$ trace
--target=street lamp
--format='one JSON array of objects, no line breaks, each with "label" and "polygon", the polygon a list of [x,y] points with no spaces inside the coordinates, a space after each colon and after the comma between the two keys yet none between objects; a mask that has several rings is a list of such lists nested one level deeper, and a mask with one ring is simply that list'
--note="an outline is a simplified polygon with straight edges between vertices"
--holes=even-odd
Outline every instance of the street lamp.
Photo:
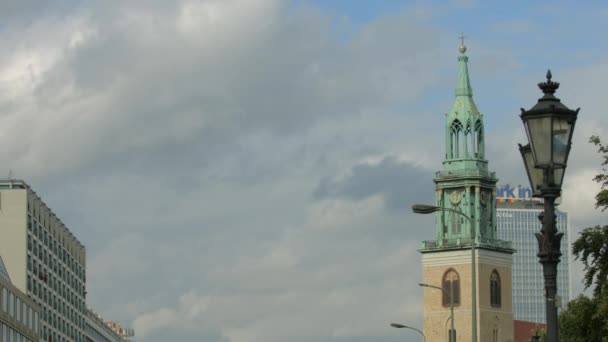
[{"label": "street lamp", "polygon": [[396,323],[391,323],[390,326],[396,328],[405,328],[409,329],[414,330],[421,334],[423,338],[423,341],[426,342],[426,338],[423,332],[420,330],[416,328],[409,326]]},{"label": "street lamp", "polygon": [[537,84],[544,94],[533,108],[528,111],[521,109],[521,116],[529,142],[526,146],[520,146],[520,150],[531,186],[535,197],[542,197],[544,201],[544,213],[538,216],[543,225],[540,233],[536,233],[539,249],[538,256],[543,267],[546,298],[547,342],[556,342],[558,333],[557,318],[557,308],[555,304],[555,300],[557,289],[557,265],[561,257],[560,245],[563,233],[557,232],[555,216],[555,199],[560,196],[563,179],[571,146],[571,142],[574,126],[580,109],[572,110],[568,108],[553,95],[558,88],[560,84],[551,80],[552,76],[550,70],[546,74],[547,81]]},{"label": "street lamp", "polygon": [[424,283],[420,283],[417,285],[424,287],[437,289],[442,291],[446,297],[450,299],[450,313],[451,329],[449,335],[449,341],[451,342],[455,342],[454,316],[454,302],[452,297],[444,288]]},{"label": "street lamp", "polygon": [[459,214],[469,221],[471,228],[471,264],[472,286],[472,342],[477,342],[477,338],[476,301],[476,279],[475,256],[475,244],[474,229],[472,220],[468,216],[461,212],[454,209],[423,204],[415,204],[411,207],[414,213],[425,214],[430,214],[439,211],[444,211],[453,212]]}]

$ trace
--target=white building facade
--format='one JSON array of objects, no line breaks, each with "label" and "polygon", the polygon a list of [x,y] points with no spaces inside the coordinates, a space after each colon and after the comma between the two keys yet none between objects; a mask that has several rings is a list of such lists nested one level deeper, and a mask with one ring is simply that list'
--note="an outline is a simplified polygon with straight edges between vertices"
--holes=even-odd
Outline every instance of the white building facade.
[{"label": "white building facade", "polygon": [[0,254],[11,273],[11,278],[14,286],[31,297],[34,303],[40,307],[40,340],[58,342],[85,342],[86,251],[84,246],[29,186],[22,180],[0,180]]}]

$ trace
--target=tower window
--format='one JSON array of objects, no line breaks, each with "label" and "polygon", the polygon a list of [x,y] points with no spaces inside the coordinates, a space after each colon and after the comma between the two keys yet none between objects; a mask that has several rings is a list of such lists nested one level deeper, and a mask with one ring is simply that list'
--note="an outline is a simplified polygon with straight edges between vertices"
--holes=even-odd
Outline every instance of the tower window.
[{"label": "tower window", "polygon": [[453,269],[449,269],[445,274],[442,281],[443,295],[443,301],[442,299],[443,306],[449,307],[453,305],[456,306],[460,304],[460,282],[458,273]]},{"label": "tower window", "polygon": [[463,219],[460,213],[457,213],[461,211],[459,206],[455,206],[451,209],[458,211],[458,212],[451,212],[449,213],[450,217],[451,229],[452,233],[458,234],[462,233],[461,232],[462,221]]},{"label": "tower window", "polygon": [[490,280],[490,296],[491,306],[494,307],[501,307],[501,284],[500,277],[497,271],[495,270],[491,273]]},{"label": "tower window", "polygon": [[483,157],[483,128],[481,123],[478,119],[475,124],[475,134],[476,138],[475,145],[475,156],[481,158]]},{"label": "tower window", "polygon": [[463,125],[457,120],[453,120],[455,121],[451,124],[450,131],[450,150],[452,159],[460,158],[464,150],[463,129]]}]

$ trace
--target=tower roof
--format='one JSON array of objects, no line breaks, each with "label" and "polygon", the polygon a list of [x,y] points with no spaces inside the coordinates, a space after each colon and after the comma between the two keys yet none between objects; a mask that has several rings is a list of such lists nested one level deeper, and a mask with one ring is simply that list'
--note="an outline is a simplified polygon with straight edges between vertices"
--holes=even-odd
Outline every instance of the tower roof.
[{"label": "tower roof", "polygon": [[458,78],[455,93],[456,98],[453,106],[448,115],[447,122],[448,124],[457,119],[465,126],[468,121],[472,124],[481,117],[481,116],[473,100],[473,94],[468,69],[468,58],[466,55],[467,48],[464,44],[464,35],[460,36],[461,44],[459,47],[460,56],[458,56]]}]

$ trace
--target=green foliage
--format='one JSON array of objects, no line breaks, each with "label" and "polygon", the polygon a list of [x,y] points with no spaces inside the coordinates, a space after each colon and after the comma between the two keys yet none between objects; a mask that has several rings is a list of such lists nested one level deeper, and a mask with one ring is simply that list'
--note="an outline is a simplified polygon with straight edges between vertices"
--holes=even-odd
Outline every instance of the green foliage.
[{"label": "green foliage", "polygon": [[[599,226],[585,228],[581,233],[577,240],[573,243],[572,250],[576,260],[580,259],[584,265],[585,274],[584,277],[585,289],[595,284],[594,293],[597,297],[605,286],[608,281],[608,226]],[[603,211],[608,209],[608,175],[605,168],[602,168],[602,173],[595,176],[593,180],[601,184],[601,190],[596,196],[596,208],[601,208]],[[591,136],[589,141],[593,144],[598,147],[598,153],[602,154],[602,166],[608,165],[608,146],[604,145],[598,136]]]},{"label": "green foliage", "polygon": [[608,317],[599,310],[600,304],[607,297],[601,298],[595,295],[592,299],[582,294],[579,297],[569,302],[566,309],[559,315],[559,329],[560,341],[565,342],[603,342],[608,341]]},{"label": "green foliage", "polygon": [[584,229],[572,246],[572,252],[576,260],[580,259],[584,265],[584,278],[585,288],[588,288],[595,283],[594,294],[599,295],[606,286],[605,286],[608,281],[608,226],[597,226]]},{"label": "green foliage", "polygon": [[[582,294],[577,298],[569,302],[566,309],[559,315],[559,325],[560,341],[567,342],[581,342],[585,341],[608,342],[608,226],[597,226],[585,228],[572,246],[572,252],[576,259],[580,259],[584,265],[584,277],[585,289],[594,286],[592,299]],[[608,172],[604,166],[601,172],[592,179],[601,185],[601,191],[595,196],[596,202],[596,208],[601,208],[602,212],[608,208]],[[597,136],[592,136],[589,141],[598,147],[598,151],[602,156],[602,166],[608,165],[608,146],[604,145]]]},{"label": "green foliage", "polygon": [[[602,168],[602,172],[594,177],[593,180],[601,184],[601,191],[595,196],[596,202],[596,208],[602,208],[602,211],[608,209],[608,176],[606,168]],[[598,136],[591,136],[590,141],[592,143],[598,147],[598,153],[601,153],[603,160],[601,165],[603,166],[608,165],[608,146],[602,144]]]}]

